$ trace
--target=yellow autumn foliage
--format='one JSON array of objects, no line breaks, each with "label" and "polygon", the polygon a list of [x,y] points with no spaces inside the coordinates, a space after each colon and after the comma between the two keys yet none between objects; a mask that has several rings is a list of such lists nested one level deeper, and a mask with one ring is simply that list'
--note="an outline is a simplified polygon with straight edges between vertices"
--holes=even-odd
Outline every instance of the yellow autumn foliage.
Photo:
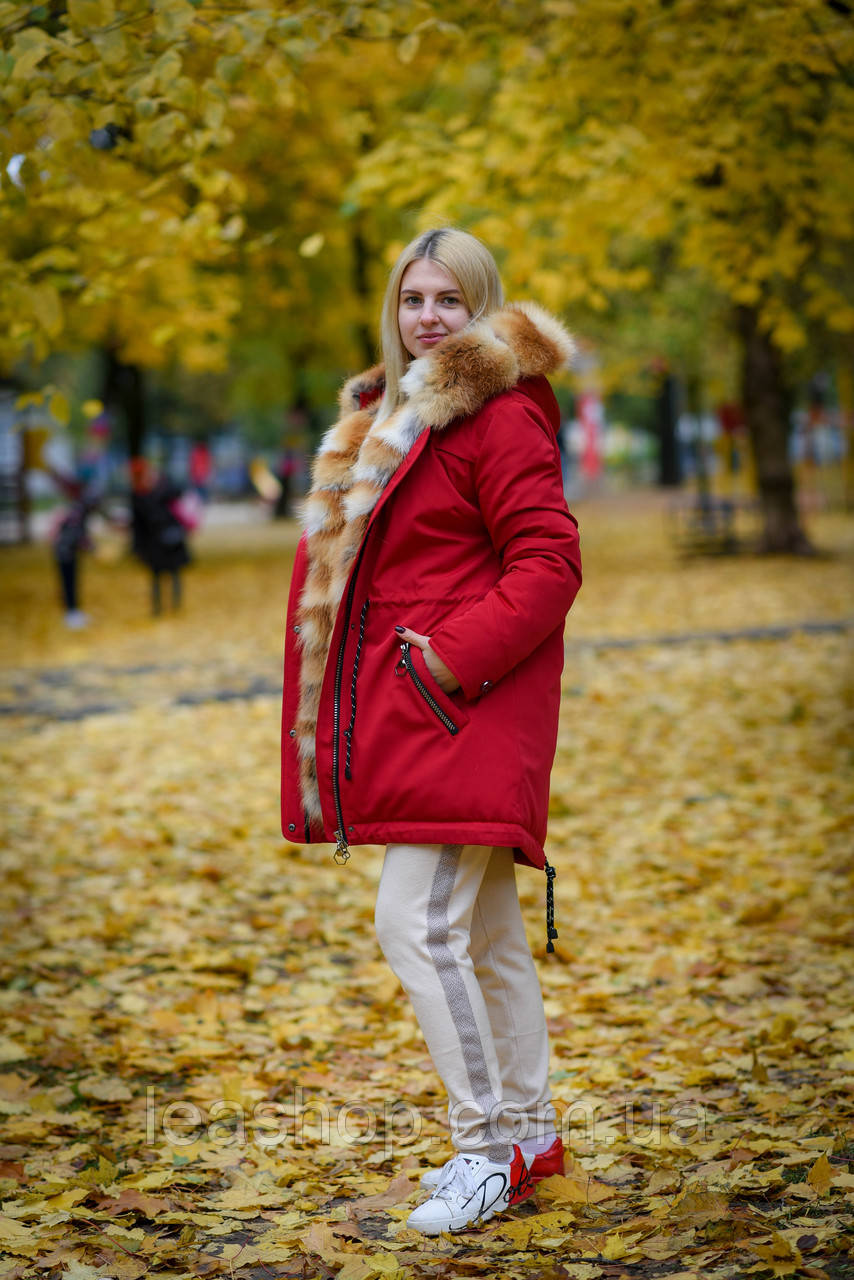
[{"label": "yellow autumn foliage", "polygon": [[819,515],[816,532],[835,555],[818,560],[680,562],[667,542],[660,502],[647,496],[581,503],[586,582],[570,616],[548,845],[557,874],[557,954],[545,956],[543,877],[519,872],[523,911],[543,983],[552,1042],[552,1085],[570,1158],[565,1172],[519,1209],[452,1239],[427,1240],[404,1227],[422,1169],[447,1157],[445,1101],[404,996],[380,955],[370,921],[382,850],[362,847],[342,870],[324,848],[286,845],[278,832],[278,694],[283,612],[296,529],[288,522],[200,533],[182,614],[149,620],[143,571],[127,558],[96,559],[86,566],[82,593],[94,620],[87,632],[64,632],[46,547],[4,550],[4,607],[0,620],[3,830],[0,1249],[15,1267],[82,1277],[326,1275],[427,1280],[454,1275],[600,1280],[615,1272],[710,1276],[833,1274],[845,1261],[854,1228],[850,1085],[853,1038],[850,912],[850,590],[854,544],[850,517]]}]

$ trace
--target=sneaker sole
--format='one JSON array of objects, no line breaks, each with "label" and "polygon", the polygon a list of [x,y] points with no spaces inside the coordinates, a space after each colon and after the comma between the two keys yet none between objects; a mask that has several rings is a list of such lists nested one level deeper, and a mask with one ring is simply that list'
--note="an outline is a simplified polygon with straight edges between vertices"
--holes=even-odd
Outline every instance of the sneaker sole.
[{"label": "sneaker sole", "polygon": [[503,1206],[489,1211],[474,1220],[467,1220],[463,1222],[444,1225],[419,1225],[415,1225],[410,1228],[428,1236],[434,1236],[446,1233],[454,1234],[468,1230],[477,1229],[510,1206]]}]

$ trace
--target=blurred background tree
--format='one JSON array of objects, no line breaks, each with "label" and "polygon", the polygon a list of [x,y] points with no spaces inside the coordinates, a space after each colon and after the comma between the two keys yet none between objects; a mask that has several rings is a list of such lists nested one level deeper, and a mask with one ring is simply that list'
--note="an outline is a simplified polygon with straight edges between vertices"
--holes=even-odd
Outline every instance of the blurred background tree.
[{"label": "blurred background tree", "polygon": [[[608,311],[629,291],[645,306],[671,271],[695,274],[698,308],[708,313],[709,289],[717,295],[719,314],[741,346],[741,394],[756,460],[767,550],[806,549],[795,504],[787,446],[793,387],[813,359],[851,361],[854,314],[851,299],[854,210],[849,183],[854,146],[854,22],[844,0],[759,1],[748,8],[722,0],[598,0],[594,5],[553,0],[540,6],[512,5],[466,25],[465,55],[443,67],[434,109],[385,142],[362,166],[355,190],[366,205],[381,198],[419,210],[423,224],[444,216],[460,220],[492,243],[510,247],[504,269],[511,293],[523,290],[576,317],[583,333],[587,314]],[[684,345],[684,315],[674,312],[669,334],[658,329],[659,354],[672,359]],[[625,347],[626,333],[618,323],[609,338],[613,352]]]},{"label": "blurred background tree", "polygon": [[595,342],[605,385],[656,393],[677,375],[694,410],[737,394],[745,409],[758,475],[766,550],[809,549],[796,507],[788,442],[794,391],[828,363],[851,367],[854,314],[850,297],[854,208],[848,182],[854,139],[854,26],[847,0],[759,0],[747,10],[731,0],[546,0],[485,6],[462,0],[373,0],[331,7],[237,0],[226,9],[207,0],[70,0],[34,6],[0,3],[0,145],[0,363],[8,374],[35,368],[53,351],[98,348],[103,354],[102,394],[117,407],[132,452],[140,451],[146,427],[146,377],[181,388],[204,422],[216,425],[231,413],[272,441],[285,406],[315,422],[344,373],[374,360],[376,311],[387,263],[413,231],[436,222],[457,221],[499,248],[509,296],[534,296]]}]

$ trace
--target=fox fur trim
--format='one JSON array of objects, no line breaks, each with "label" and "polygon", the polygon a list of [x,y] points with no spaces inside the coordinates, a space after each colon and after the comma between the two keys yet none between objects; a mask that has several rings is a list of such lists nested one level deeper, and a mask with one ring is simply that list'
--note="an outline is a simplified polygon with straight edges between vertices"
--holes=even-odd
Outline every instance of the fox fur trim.
[{"label": "fox fur trim", "polygon": [[420,435],[427,430],[440,431],[459,418],[476,414],[486,402],[514,386],[520,379],[551,373],[571,363],[576,344],[560,322],[534,303],[511,304],[444,340],[435,350],[412,362],[400,383],[407,398],[387,420],[376,424],[378,401],[360,410],[360,396],[381,387],[385,373],[381,364],[344,383],[339,399],[341,417],[326,433],[314,459],[311,487],[301,513],[307,540],[308,568],[298,607],[299,643],[301,651],[300,694],[296,733],[303,804],[311,821],[321,821],[315,754],[315,736],[321,689],[337,612],[372,512],[385,488]]}]

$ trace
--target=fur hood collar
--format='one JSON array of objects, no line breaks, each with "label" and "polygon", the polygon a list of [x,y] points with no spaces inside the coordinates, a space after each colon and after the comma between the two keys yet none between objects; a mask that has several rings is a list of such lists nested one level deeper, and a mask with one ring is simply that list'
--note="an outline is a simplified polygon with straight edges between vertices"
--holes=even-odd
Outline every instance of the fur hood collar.
[{"label": "fur hood collar", "polygon": [[[575,343],[561,323],[542,308],[532,303],[510,304],[445,341],[433,352],[412,363],[400,383],[409,400],[420,399],[422,414],[433,430],[439,430],[457,418],[476,412],[486,401],[523,378],[552,373],[570,364],[575,353]],[[384,389],[384,367],[380,364],[345,382],[339,396],[339,406],[343,415],[359,409],[363,398]]]},{"label": "fur hood collar", "polygon": [[560,321],[533,303],[510,304],[444,340],[434,351],[412,362],[400,383],[407,399],[384,422],[376,423],[378,400],[360,409],[363,398],[382,389],[384,369],[378,365],[344,384],[340,397],[341,418],[326,432],[313,464],[312,485],[302,513],[307,542],[307,574],[298,609],[299,640],[301,649],[300,704],[296,733],[301,764],[301,790],[306,811],[315,821],[321,818],[315,767],[315,732],[323,678],[336,617],[351,568],[372,513],[387,486],[423,431],[441,431],[455,420],[475,414],[492,398],[510,389],[521,379],[550,374],[570,363],[576,347]]}]

